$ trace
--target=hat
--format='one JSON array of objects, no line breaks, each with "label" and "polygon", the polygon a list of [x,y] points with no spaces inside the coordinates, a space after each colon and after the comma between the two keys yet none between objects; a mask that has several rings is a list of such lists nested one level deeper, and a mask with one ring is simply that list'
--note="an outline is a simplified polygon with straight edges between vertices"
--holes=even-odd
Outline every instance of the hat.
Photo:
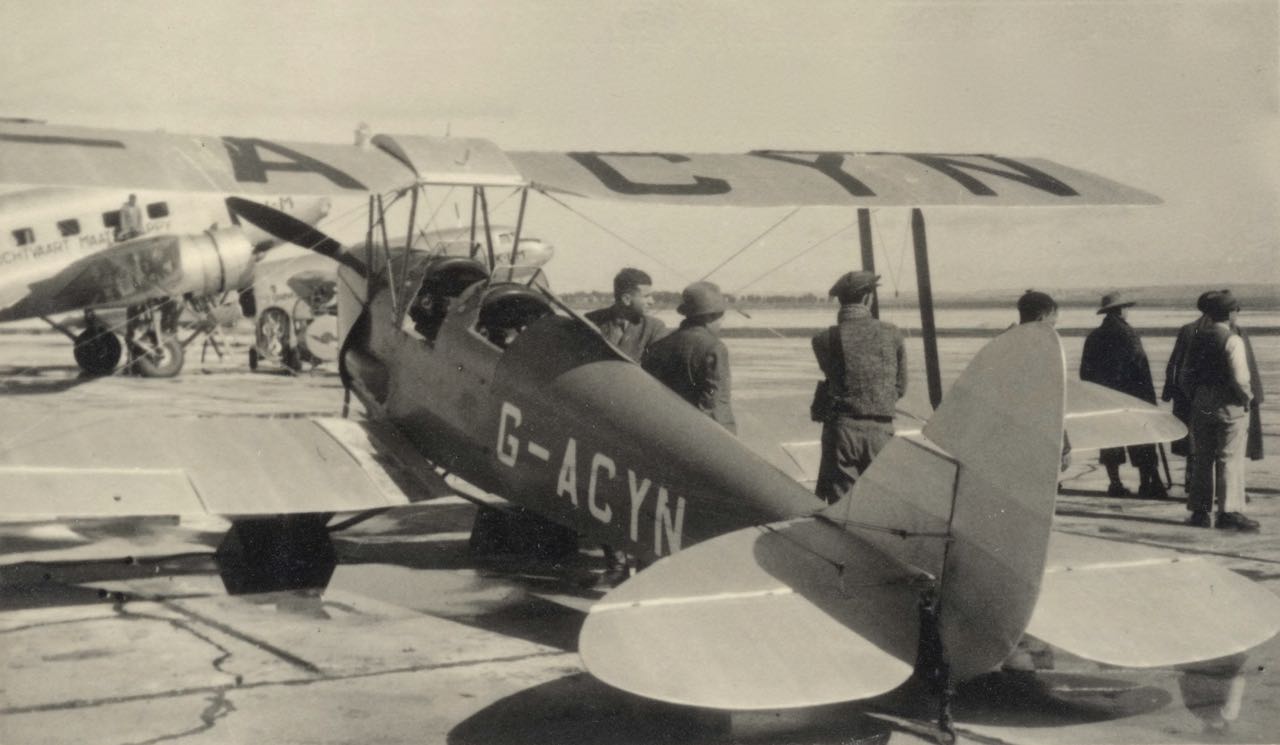
[{"label": "hat", "polygon": [[682,292],[682,300],[676,311],[685,317],[693,317],[724,312],[727,308],[727,304],[719,287],[715,283],[700,281],[689,285]]},{"label": "hat", "polygon": [[1196,307],[1203,313],[1208,313],[1208,302],[1211,297],[1226,291],[1224,290],[1210,290],[1201,294],[1197,300]]},{"label": "hat", "polygon": [[1017,301],[1017,307],[1021,321],[1038,320],[1058,309],[1057,305],[1053,298],[1046,293],[1028,289]]},{"label": "hat", "polygon": [[1102,314],[1118,309],[1135,305],[1136,301],[1125,300],[1122,292],[1115,291],[1102,296],[1100,307],[1096,314]]},{"label": "hat", "polygon": [[1228,289],[1211,293],[1205,301],[1205,312],[1215,320],[1226,320],[1230,312],[1241,309],[1240,303]]},{"label": "hat", "polygon": [[870,271],[861,270],[849,272],[841,276],[832,286],[829,291],[829,295],[843,299],[855,297],[877,286],[880,277]]}]

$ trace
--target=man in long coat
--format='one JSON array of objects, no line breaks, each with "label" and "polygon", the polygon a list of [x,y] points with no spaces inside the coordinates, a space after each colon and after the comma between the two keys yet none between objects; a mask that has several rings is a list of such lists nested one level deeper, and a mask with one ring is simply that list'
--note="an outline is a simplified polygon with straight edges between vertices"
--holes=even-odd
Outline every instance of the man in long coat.
[{"label": "man in long coat", "polygon": [[731,378],[728,349],[718,336],[727,302],[716,284],[704,281],[694,283],[685,288],[677,311],[686,318],[678,329],[649,346],[642,362],[644,369],[712,419],[736,435],[736,423],[731,404]]},{"label": "man in long coat", "polygon": [[[1127,309],[1136,303],[1125,300],[1119,292],[1103,295],[1098,313],[1104,316],[1101,325],[1089,334],[1084,345],[1080,369],[1080,379],[1096,383],[1154,404],[1156,397],[1148,360],[1139,337],[1126,320]],[[1142,497],[1160,499],[1168,496],[1159,474],[1156,448],[1152,445],[1137,445],[1127,447],[1130,462],[1139,469],[1140,483],[1138,495]],[[1107,448],[1100,451],[1100,461],[1106,468],[1109,479],[1108,496],[1126,496],[1132,493],[1121,482],[1119,467],[1125,460],[1125,448]]]}]

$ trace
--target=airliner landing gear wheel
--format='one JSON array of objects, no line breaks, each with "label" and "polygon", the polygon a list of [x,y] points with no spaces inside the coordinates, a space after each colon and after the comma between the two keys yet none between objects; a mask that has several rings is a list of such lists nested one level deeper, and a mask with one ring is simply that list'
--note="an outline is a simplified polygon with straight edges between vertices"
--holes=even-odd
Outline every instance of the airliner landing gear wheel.
[{"label": "airliner landing gear wheel", "polygon": [[143,377],[154,378],[164,378],[176,376],[182,368],[184,359],[184,350],[180,342],[175,337],[164,337],[159,344],[139,355],[136,362],[137,370]]},{"label": "airliner landing gear wheel", "polygon": [[91,326],[75,338],[74,355],[77,364],[88,374],[94,376],[108,375],[115,370],[122,356],[123,347],[118,337],[113,333],[103,328]]}]

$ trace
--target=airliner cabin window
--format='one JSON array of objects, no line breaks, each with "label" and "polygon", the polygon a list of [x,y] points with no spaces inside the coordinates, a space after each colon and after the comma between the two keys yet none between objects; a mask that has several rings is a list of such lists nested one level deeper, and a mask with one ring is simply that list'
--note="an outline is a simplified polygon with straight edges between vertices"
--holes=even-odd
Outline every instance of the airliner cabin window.
[{"label": "airliner cabin window", "polygon": [[78,220],[74,219],[63,220],[58,222],[57,226],[61,236],[66,237],[74,236],[80,234],[80,225]]},{"label": "airliner cabin window", "polygon": [[35,241],[33,228],[21,228],[12,231],[12,234],[17,245],[20,246],[31,244]]},{"label": "airliner cabin window", "polygon": [[119,228],[120,224],[120,214],[119,210],[113,210],[102,214],[102,220],[103,226],[114,230]]},{"label": "airliner cabin window", "polygon": [[166,202],[155,202],[147,205],[146,209],[148,218],[156,219],[168,217],[170,213],[169,208]]}]

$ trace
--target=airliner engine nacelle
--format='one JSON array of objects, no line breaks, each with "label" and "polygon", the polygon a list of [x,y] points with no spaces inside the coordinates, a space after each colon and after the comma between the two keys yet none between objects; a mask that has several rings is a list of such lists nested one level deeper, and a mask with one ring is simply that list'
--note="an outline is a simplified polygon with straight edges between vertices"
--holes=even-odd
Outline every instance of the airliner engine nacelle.
[{"label": "airliner engine nacelle", "polygon": [[254,249],[244,232],[237,228],[208,230],[203,234],[181,236],[177,239],[180,252],[179,265],[181,269],[180,287],[175,288],[176,293],[192,293],[199,296],[228,291],[250,285],[255,259]]},{"label": "airliner engine nacelle", "polygon": [[117,307],[135,304],[152,298],[190,294],[201,296],[232,290],[247,285],[255,263],[254,248],[239,228],[225,228],[196,234],[143,237],[124,242],[67,269],[72,276],[59,293],[45,297],[21,310],[31,316],[68,311],[86,307]]}]

